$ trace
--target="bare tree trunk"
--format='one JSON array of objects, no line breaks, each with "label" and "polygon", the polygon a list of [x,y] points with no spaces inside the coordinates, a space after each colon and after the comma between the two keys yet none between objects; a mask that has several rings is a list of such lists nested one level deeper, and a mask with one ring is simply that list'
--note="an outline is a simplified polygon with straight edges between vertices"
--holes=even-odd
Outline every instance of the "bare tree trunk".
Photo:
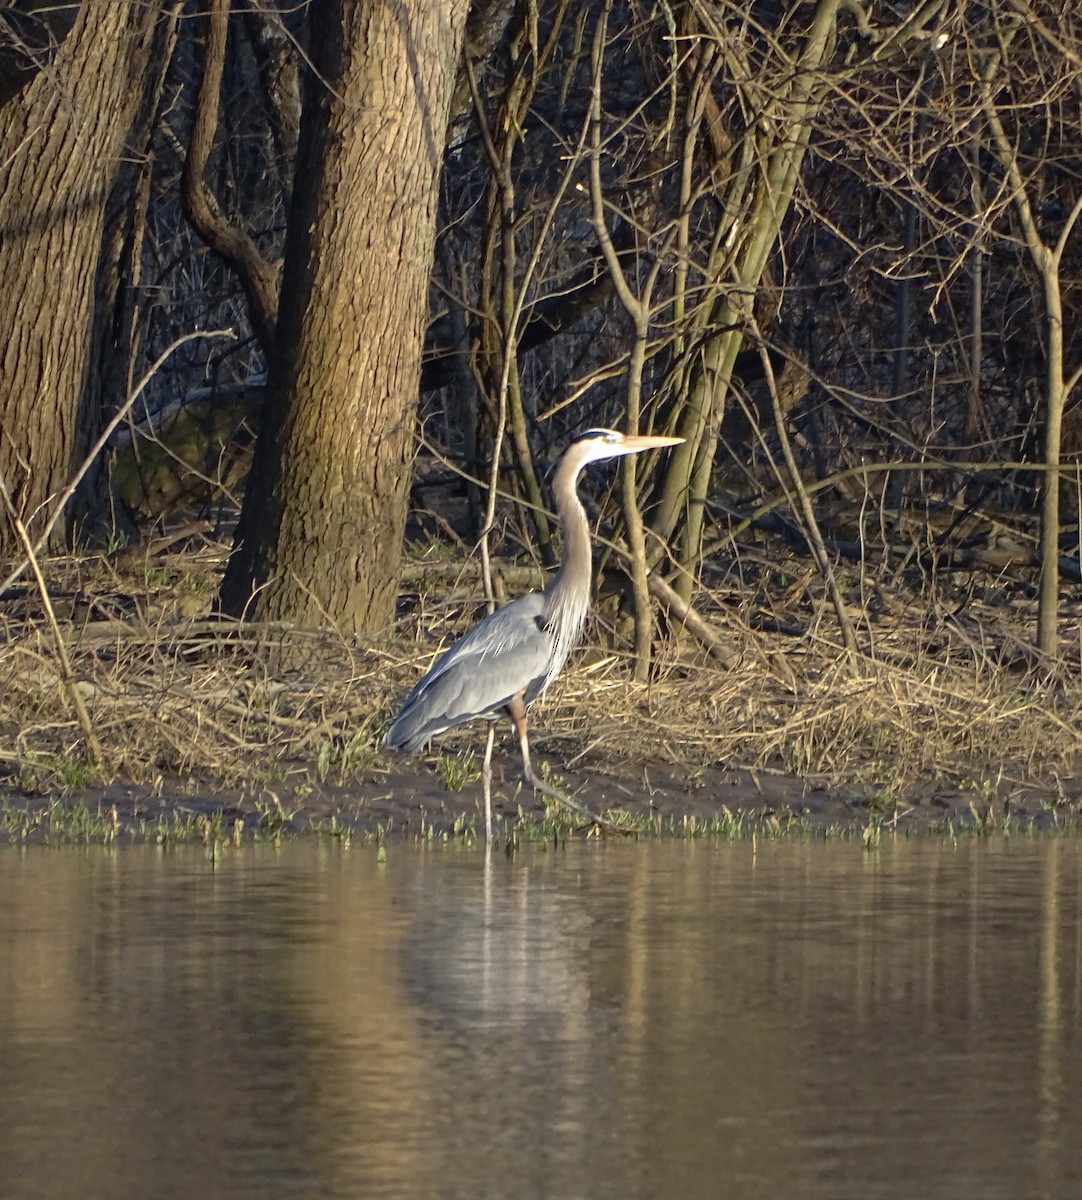
[{"label": "bare tree trunk", "polygon": [[1060,490],[1061,478],[1061,451],[1063,416],[1070,391],[1077,382],[1077,373],[1069,383],[1064,376],[1064,319],[1059,268],[1063,246],[1082,205],[1080,198],[1055,250],[1036,258],[1042,277],[1048,334],[1044,452],[1045,470],[1042,480],[1042,501],[1040,535],[1041,561],[1038,606],[1038,648],[1051,659],[1058,655]]},{"label": "bare tree trunk", "polygon": [[[782,232],[782,225],[791,204],[819,103],[827,91],[822,73],[831,53],[841,0],[818,0],[792,76],[781,102],[776,134],[759,147],[758,177],[751,197],[741,182],[741,205],[748,203],[741,243],[732,260],[730,292],[711,307],[713,325],[717,328],[698,349],[699,367],[685,399],[676,431],[686,439],[669,457],[654,526],[661,536],[669,540],[683,523],[678,559],[684,570],[673,585],[684,601],[690,598],[694,568],[699,558],[703,519],[721,419],[736,357],[742,345],[743,310],[748,310]],[[724,33],[715,24],[705,5],[695,4],[707,28],[723,45]]]},{"label": "bare tree trunk", "polygon": [[[92,339],[88,349],[87,380],[82,402],[85,416],[76,450],[77,459],[82,461],[104,418],[111,417],[132,391],[141,368],[144,348],[139,319],[145,305],[144,243],[154,184],[155,138],[178,34],[182,0],[164,0],[158,29],[159,45],[155,47],[143,90],[139,112],[135,115],[127,141],[128,153],[124,155],[106,207],[98,269]],[[100,456],[87,472],[70,503],[67,518],[71,538],[75,543],[105,545],[115,540],[130,541],[137,536],[137,527],[112,490],[108,456]]]},{"label": "bare tree trunk", "polygon": [[[34,535],[33,519],[67,483],[89,415],[81,412],[94,312],[95,280],[101,247],[105,207],[124,152],[125,142],[142,97],[153,53],[158,6],[111,0],[81,7],[72,30],[60,44],[47,69],[38,72],[0,111],[0,329],[0,467],[16,510]],[[14,549],[14,534],[4,523],[0,531],[0,549]]]},{"label": "bare tree trunk", "polygon": [[223,583],[222,604],[226,611],[306,624],[332,620],[345,630],[368,633],[386,626],[393,616],[407,502],[437,199],[448,111],[468,8],[467,0],[404,0],[393,7],[376,0],[328,0],[312,9],[313,88],[305,108],[289,230],[268,419],[257,449],[233,555]]},{"label": "bare tree trunk", "polygon": [[[1041,555],[1037,628],[1038,649],[1050,659],[1058,656],[1059,574],[1059,502],[1062,420],[1067,398],[1082,376],[1082,367],[1077,368],[1068,381],[1065,377],[1061,266],[1067,243],[1082,213],[1082,193],[1078,196],[1060,229],[1054,245],[1047,244],[1037,226],[1036,206],[1031,203],[1030,193],[1035,185],[1024,176],[1017,147],[1011,142],[997,104],[996,73],[1002,61],[998,53],[989,58],[982,77],[981,104],[990,131],[989,148],[999,160],[1012,190],[1011,200],[1021,231],[1022,239],[1041,279],[1047,329],[1044,459],[1040,537]],[[1000,46],[1008,48],[1020,28],[1015,12],[1008,14],[1012,23],[1001,32]]]},{"label": "bare tree trunk", "polygon": [[[635,334],[629,358],[627,377],[627,427],[629,432],[638,433],[642,416],[643,378],[652,312],[652,298],[664,258],[657,256],[640,284],[640,292],[636,294],[626,279],[606,224],[601,172],[602,144],[602,72],[610,4],[606,5],[595,34],[593,52],[593,82],[590,112],[590,187],[593,223],[620,302],[634,324]],[[622,493],[624,520],[628,544],[628,563],[634,604],[635,654],[634,677],[637,682],[646,682],[649,677],[652,638],[654,624],[650,598],[644,526],[638,499],[636,463],[630,459],[623,464]]]}]

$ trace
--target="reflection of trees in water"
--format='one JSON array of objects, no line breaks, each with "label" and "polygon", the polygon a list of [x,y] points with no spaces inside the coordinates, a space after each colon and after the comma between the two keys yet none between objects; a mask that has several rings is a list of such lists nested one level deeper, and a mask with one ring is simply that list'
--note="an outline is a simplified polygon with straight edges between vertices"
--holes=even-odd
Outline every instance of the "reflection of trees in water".
[{"label": "reflection of trees in water", "polygon": [[[0,877],[0,921],[11,939],[14,969],[0,973],[0,1101],[23,1115],[0,1132],[3,1194],[12,1198],[15,1179],[32,1195],[189,1197],[225,1195],[238,1178],[264,1185],[293,1171],[291,1143],[281,1135],[268,1140],[267,1129],[285,1129],[311,1102],[304,1071],[277,1070],[276,1087],[266,1089],[262,1081],[284,1061],[305,1065],[312,1032],[298,1019],[284,960],[273,954],[273,930],[297,940],[288,895],[272,885],[273,864],[242,856],[215,867],[199,851],[169,855],[151,847],[112,851],[13,854]],[[23,970],[19,958],[37,963],[34,971]]]},{"label": "reflection of trees in water", "polygon": [[815,1195],[815,1171],[865,1154],[878,1177],[924,1170],[937,1181],[1020,1177],[1019,1145],[1035,1146],[1041,1186],[1052,1195],[1071,1172],[1067,1136],[1081,1117],[1078,1032],[1082,991],[1082,877],[1077,846],[1016,841],[860,849],[806,844],[602,846],[500,857],[394,848],[384,869],[367,854],[298,847],[280,855],[229,857],[216,869],[200,856],[149,852],[12,856],[0,878],[0,921],[8,969],[0,974],[0,1104],[21,1116],[0,1131],[0,1161],[69,1194],[261,1195],[277,1181],[328,1194],[518,1196],[696,1195],[721,1180],[733,1193],[776,1194],[803,1178]]}]

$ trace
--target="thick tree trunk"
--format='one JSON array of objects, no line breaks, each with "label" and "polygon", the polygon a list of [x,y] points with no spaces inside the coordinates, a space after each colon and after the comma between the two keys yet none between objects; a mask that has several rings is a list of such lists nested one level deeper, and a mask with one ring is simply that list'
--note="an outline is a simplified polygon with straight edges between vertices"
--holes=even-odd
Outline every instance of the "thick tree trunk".
[{"label": "thick tree trunk", "polygon": [[406,0],[391,7],[380,0],[328,0],[313,9],[313,91],[305,110],[289,231],[268,417],[256,453],[234,552],[222,587],[222,606],[228,612],[311,625],[331,620],[347,631],[373,632],[393,618],[408,492],[438,188],[448,111],[468,5],[466,0]]},{"label": "thick tree trunk", "polygon": [[[22,517],[29,522],[68,481],[74,459],[87,440],[80,406],[87,368],[104,212],[151,61],[157,8],[152,4],[132,4],[125,0],[101,0],[82,6],[71,32],[59,46],[49,66],[0,109],[0,330],[0,469]],[[0,550],[14,545],[6,522],[0,522]]]}]

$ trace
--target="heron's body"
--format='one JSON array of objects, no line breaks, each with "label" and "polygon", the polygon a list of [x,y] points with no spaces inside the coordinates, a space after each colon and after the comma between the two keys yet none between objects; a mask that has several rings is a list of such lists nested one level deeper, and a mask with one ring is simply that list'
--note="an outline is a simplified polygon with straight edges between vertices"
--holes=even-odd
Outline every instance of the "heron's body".
[{"label": "heron's body", "polygon": [[426,675],[413,687],[387,736],[386,745],[416,753],[433,737],[477,716],[495,720],[518,694],[528,706],[544,689],[551,662],[551,639],[545,628],[545,605],[543,593],[529,592],[489,615],[435,662]]},{"label": "heron's body", "polygon": [[[474,718],[497,719],[502,708],[509,711],[518,733],[526,777],[537,788],[545,789],[573,807],[578,807],[546,785],[532,772],[528,749],[526,707],[549,687],[578,641],[589,609],[591,566],[590,538],[586,514],[575,492],[578,475],[587,463],[679,443],[679,438],[625,436],[610,430],[590,430],[571,444],[557,466],[553,487],[564,546],[564,562],[544,590],[524,595],[487,616],[440,657],[410,692],[386,736],[386,746],[416,752],[435,736]],[[490,809],[489,759],[486,753],[486,816]]]}]

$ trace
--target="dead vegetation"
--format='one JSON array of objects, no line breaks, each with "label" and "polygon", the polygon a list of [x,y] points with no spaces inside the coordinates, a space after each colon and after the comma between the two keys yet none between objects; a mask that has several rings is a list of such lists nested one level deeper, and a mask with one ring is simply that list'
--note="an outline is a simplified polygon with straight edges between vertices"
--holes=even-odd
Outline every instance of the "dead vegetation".
[{"label": "dead vegetation", "polygon": [[[1033,601],[971,584],[967,603],[953,606],[916,594],[853,610],[863,649],[854,660],[845,652],[824,597],[775,566],[747,579],[742,589],[722,581],[695,596],[696,612],[731,649],[726,666],[675,625],[660,631],[654,672],[648,684],[632,684],[620,641],[603,602],[587,642],[538,711],[536,745],[567,765],[652,762],[678,780],[710,766],[736,766],[897,795],[943,785],[990,788],[1004,782],[1039,789],[1059,804],[1076,800],[1082,741],[1082,666],[1078,604],[1063,606],[1061,635],[1067,651],[1056,670],[1035,671],[1019,631],[1031,629]],[[389,761],[379,746],[387,718],[436,650],[476,617],[478,594],[469,563],[414,555],[398,633],[379,644],[359,645],[335,634],[220,621],[210,611],[228,548],[203,536],[196,549],[50,560],[43,568],[57,624],[100,751],[92,754],[64,681],[64,670],[37,591],[25,582],[8,589],[0,608],[0,763],[10,787],[45,793],[126,779],[150,791],[163,785],[278,792],[319,783],[362,789],[380,778]],[[530,585],[530,569],[506,563],[511,592]],[[476,742],[477,730],[468,728],[445,740],[449,750]]]}]

